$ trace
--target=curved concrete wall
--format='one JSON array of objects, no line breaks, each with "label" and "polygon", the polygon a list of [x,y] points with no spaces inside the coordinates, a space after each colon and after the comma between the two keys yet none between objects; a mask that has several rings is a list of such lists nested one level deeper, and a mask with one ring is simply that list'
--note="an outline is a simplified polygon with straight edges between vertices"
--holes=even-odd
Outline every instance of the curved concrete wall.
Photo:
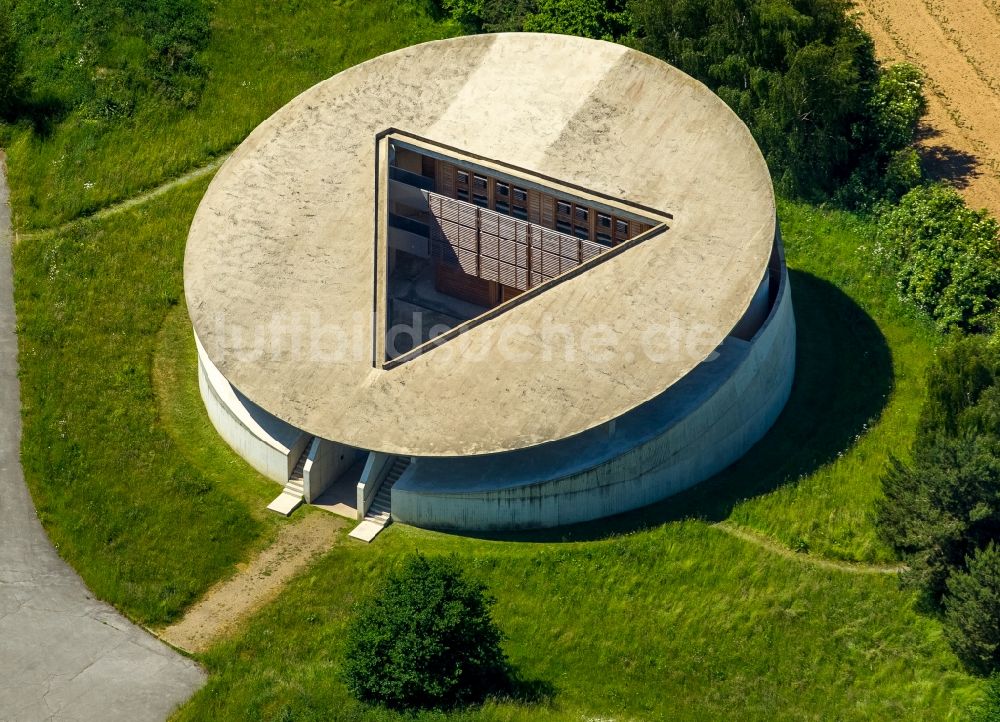
[{"label": "curved concrete wall", "polygon": [[485,530],[551,527],[594,519],[631,510],[662,499],[699,483],[736,461],[767,432],[783,408],[791,391],[795,361],[795,324],[787,273],[777,247],[775,274],[780,278],[775,299],[765,323],[748,342],[731,336],[719,347],[719,357],[703,364],[656,399],[620,418],[612,428],[591,431],[572,439],[506,454],[456,459],[415,459],[410,472],[392,488],[392,516],[398,521],[424,527],[460,530]]},{"label": "curved concrete wall", "polygon": [[236,452],[262,474],[282,484],[286,482],[310,439],[308,435],[266,412],[237,391],[225,378],[208,357],[196,335],[199,367],[199,384],[201,395],[211,421],[220,435]]},{"label": "curved concrete wall", "polygon": [[[554,527],[620,513],[658,501],[701,482],[737,460],[768,431],[787,401],[795,372],[795,324],[789,285],[778,234],[769,271],[743,320],[712,356],[655,399],[622,416],[611,424],[564,440],[517,451],[480,456],[416,458],[392,490],[391,505],[393,519],[418,526],[458,530],[487,530]],[[311,437],[262,409],[237,391],[215,367],[197,338],[200,392],[214,426],[231,447],[261,473],[284,484]],[[331,441],[326,444],[360,453]]]}]

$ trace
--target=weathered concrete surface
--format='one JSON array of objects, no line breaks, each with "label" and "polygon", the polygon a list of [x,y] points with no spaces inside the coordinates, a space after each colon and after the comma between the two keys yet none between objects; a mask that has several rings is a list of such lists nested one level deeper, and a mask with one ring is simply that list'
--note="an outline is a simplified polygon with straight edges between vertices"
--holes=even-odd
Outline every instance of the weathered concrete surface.
[{"label": "weathered concrete surface", "polygon": [[202,685],[205,676],[196,665],[123,618],[109,606],[94,599],[76,574],[61,560],[49,542],[37,518],[25,485],[19,459],[20,410],[10,256],[11,231],[6,180],[0,155],[0,722],[32,722],[36,720],[81,720],[135,722],[161,720]]},{"label": "weathered concrete surface", "polygon": [[614,429],[603,428],[529,449],[484,456],[418,459],[392,488],[391,512],[396,521],[424,527],[457,530],[486,530],[544,528],[580,522],[624,512],[661,500],[699,483],[737,460],[770,429],[789,397],[794,374],[796,335],[787,271],[782,268],[780,293],[766,323],[749,342],[731,336],[720,346],[717,357],[702,364],[659,397],[616,420]]},{"label": "weathered concrete surface", "polygon": [[[568,438],[619,417],[662,393],[709,356],[744,315],[764,274],[776,230],[774,197],[767,167],[745,124],[705,86],[659,60],[616,44],[541,33],[467,36],[407,48],[353,67],[303,93],[255,130],[219,171],[202,202],[190,232],[184,268],[186,297],[193,324],[209,358],[232,384],[260,407],[310,434],[360,448],[413,456],[454,456],[503,452]],[[391,127],[612,197],[675,214],[670,230],[512,309],[432,351],[391,370],[372,369],[376,134]],[[579,342],[592,329],[609,329],[615,336],[611,354],[567,353],[562,333],[544,334],[546,320],[567,326]],[[658,326],[669,355],[647,354],[649,326]],[[500,345],[508,352],[457,357],[455,351]]]}]

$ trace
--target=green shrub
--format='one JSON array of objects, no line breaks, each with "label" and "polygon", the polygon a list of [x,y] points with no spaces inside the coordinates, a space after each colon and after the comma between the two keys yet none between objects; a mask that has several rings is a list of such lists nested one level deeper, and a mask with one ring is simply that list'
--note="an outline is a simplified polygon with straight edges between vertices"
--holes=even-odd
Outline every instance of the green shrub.
[{"label": "green shrub", "polygon": [[619,3],[602,0],[538,0],[534,10],[526,15],[523,22],[523,30],[533,32],[549,32],[612,40],[628,32],[629,28],[629,17]]},{"label": "green shrub", "polygon": [[900,294],[930,315],[942,330],[956,329],[972,331],[989,329],[995,325],[1000,297],[1000,225],[983,210],[970,210],[956,191],[942,184],[934,184],[915,188],[903,196],[898,206],[886,209],[880,214],[877,247],[895,271]]},{"label": "green shrub", "polygon": [[918,68],[907,63],[898,63],[883,69],[875,86],[871,102],[872,118],[880,147],[889,153],[905,148],[911,144],[919,121],[927,108],[923,92],[923,74]]},{"label": "green shrub", "polygon": [[439,708],[475,702],[506,687],[509,678],[507,660],[501,648],[502,635],[492,620],[490,611],[493,601],[482,584],[465,577],[454,560],[413,555],[405,559],[401,569],[391,574],[377,596],[361,609],[349,632],[344,671],[348,687],[359,700],[399,708]]},{"label": "green shrub", "polygon": [[469,32],[507,32],[514,31],[547,32],[613,40],[623,37],[631,31],[631,22],[623,0],[442,0],[442,7]]},{"label": "green shrub", "polygon": [[957,571],[947,581],[948,593],[944,600],[945,614],[945,634],[956,653],[969,667],[983,673],[987,673],[1000,669],[1000,548],[991,543],[986,548],[976,551],[967,563],[967,571]]},{"label": "green shrub", "polygon": [[1000,433],[1000,428],[994,426],[991,433],[989,423],[984,420],[982,413],[989,404],[988,392],[994,393],[1000,385],[1000,334],[992,337],[977,335],[964,338],[956,338],[938,352],[933,364],[928,368],[925,381],[926,395],[917,430],[917,448],[933,445],[938,436],[955,437],[964,431],[975,434]]},{"label": "green shrub", "polygon": [[890,156],[885,168],[879,188],[879,196],[895,203],[905,194],[919,185],[923,180],[923,173],[920,156],[914,147],[909,146],[896,151]]}]

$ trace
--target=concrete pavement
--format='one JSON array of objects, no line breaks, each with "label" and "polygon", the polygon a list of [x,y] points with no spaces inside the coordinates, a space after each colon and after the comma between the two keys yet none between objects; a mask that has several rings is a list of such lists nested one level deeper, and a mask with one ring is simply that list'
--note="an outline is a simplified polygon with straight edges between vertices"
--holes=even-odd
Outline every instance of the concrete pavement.
[{"label": "concrete pavement", "polygon": [[0,722],[32,722],[36,720],[130,722],[162,720],[204,683],[204,674],[198,666],[131,623],[106,604],[95,600],[81,580],[53,549],[38,520],[25,484],[19,458],[21,426],[10,250],[12,236],[4,162],[0,154]]}]

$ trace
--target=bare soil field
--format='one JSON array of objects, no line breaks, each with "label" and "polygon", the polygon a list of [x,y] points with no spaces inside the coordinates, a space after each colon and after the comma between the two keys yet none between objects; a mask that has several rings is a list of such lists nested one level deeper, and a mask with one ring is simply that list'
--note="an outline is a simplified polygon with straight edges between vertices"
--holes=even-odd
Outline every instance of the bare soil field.
[{"label": "bare soil field", "polygon": [[1000,218],[1000,0],[857,0],[861,24],[874,38],[878,56],[885,61],[908,61],[922,68],[927,78],[928,111],[920,130],[920,147],[931,176],[953,183],[973,207],[985,207]]}]

